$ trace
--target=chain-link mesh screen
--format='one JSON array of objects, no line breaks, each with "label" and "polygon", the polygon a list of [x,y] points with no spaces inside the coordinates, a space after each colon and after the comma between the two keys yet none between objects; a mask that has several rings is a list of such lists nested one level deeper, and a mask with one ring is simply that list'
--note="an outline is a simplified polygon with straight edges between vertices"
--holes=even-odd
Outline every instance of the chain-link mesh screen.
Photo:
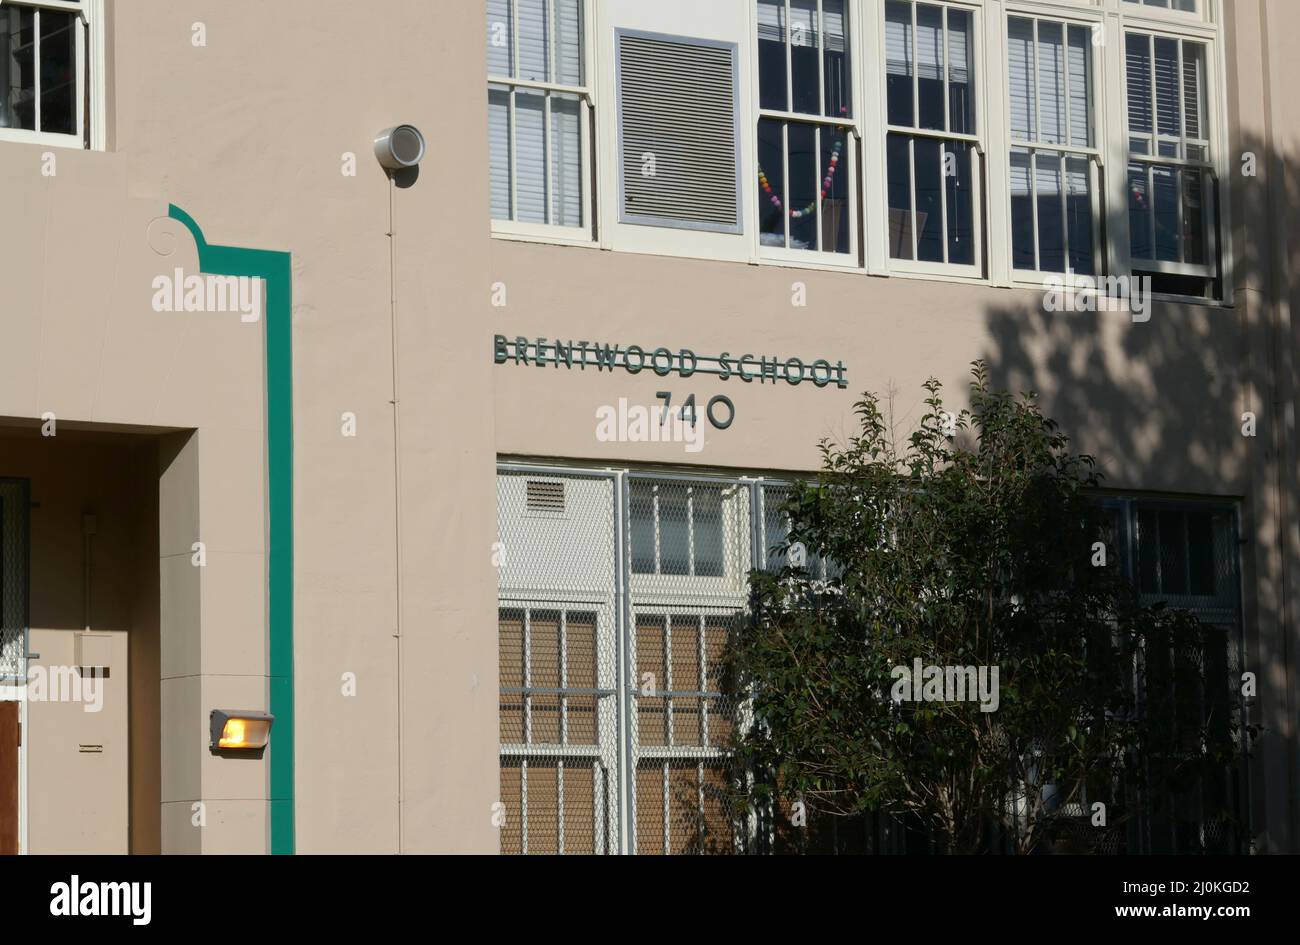
[{"label": "chain-link mesh screen", "polygon": [[616,481],[613,477],[503,471],[498,478],[499,655],[501,774],[500,848],[503,853],[606,853],[617,851],[619,825],[617,679],[619,621],[617,612]]},{"label": "chain-link mesh screen", "polygon": [[635,665],[631,750],[634,771],[635,849],[638,853],[729,853],[744,848],[744,835],[732,813],[735,786],[729,751],[739,708],[723,691],[720,668],[729,637],[739,629],[747,598],[747,578],[753,554],[750,484],[635,475],[628,479],[630,578]]},{"label": "chain-link mesh screen", "polygon": [[[1159,601],[1194,614],[1205,626],[1204,631],[1177,636],[1158,635],[1145,642],[1140,678],[1145,703],[1160,707],[1187,753],[1198,752],[1203,727],[1225,739],[1233,723],[1240,722],[1241,639],[1235,521],[1231,508],[1134,503],[1131,518],[1135,579],[1142,598],[1150,604]],[[1144,822],[1144,844],[1151,853],[1238,853],[1244,832],[1240,766],[1233,765],[1202,778],[1169,798],[1159,799]]]},{"label": "chain-link mesh screen", "polygon": [[28,608],[27,600],[29,485],[26,480],[0,479],[0,681],[16,679],[24,674],[24,669]]},{"label": "chain-link mesh screen", "polygon": [[[728,642],[743,629],[750,567],[777,569],[800,561],[773,549],[787,540],[789,483],[630,473],[623,475],[503,466],[498,481],[498,512],[502,853],[664,853],[922,851],[933,838],[891,816],[827,819],[811,811],[807,829],[785,835],[772,815],[739,813],[736,802],[744,776],[731,763],[732,736],[746,722],[744,705],[725,695],[721,672]],[[1211,628],[1197,635],[1148,641],[1139,672],[1148,700],[1174,687],[1172,723],[1190,734],[1205,724],[1226,728],[1240,717],[1240,626],[1234,514],[1230,508],[1109,500],[1107,541],[1147,602],[1162,600],[1193,613]],[[1080,852],[1236,852],[1243,838],[1241,772],[1232,766],[1167,800],[1160,810],[1109,831],[1069,829],[1088,820],[1083,807],[1064,825],[1058,848]],[[836,567],[809,549],[804,560],[814,578],[834,578]]]},{"label": "chain-link mesh screen", "polygon": [[[814,580],[829,580],[841,576],[842,572],[834,563],[811,548],[803,548],[801,554],[795,554],[787,544],[790,527],[790,518],[784,508],[794,489],[787,483],[764,483],[758,490],[759,511],[757,529],[761,552],[760,566],[775,572],[786,566],[804,567]],[[785,545],[786,551],[780,550]]]}]

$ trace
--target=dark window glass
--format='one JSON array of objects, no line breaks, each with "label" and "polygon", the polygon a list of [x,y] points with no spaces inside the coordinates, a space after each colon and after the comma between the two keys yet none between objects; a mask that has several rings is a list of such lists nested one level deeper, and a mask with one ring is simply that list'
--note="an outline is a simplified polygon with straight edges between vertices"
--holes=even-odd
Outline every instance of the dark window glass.
[{"label": "dark window glass", "polygon": [[932,139],[916,138],[914,142],[916,201],[916,224],[918,231],[917,257],[923,261],[943,261],[941,188],[943,179],[943,163],[941,157],[941,143]]},{"label": "dark window glass", "polygon": [[0,6],[0,128],[35,130],[35,101],[34,10],[28,7]]},{"label": "dark window glass", "polygon": [[913,255],[912,240],[911,192],[910,171],[910,138],[896,134],[888,134],[887,139],[887,168],[889,209],[890,251],[893,258],[911,259]]},{"label": "dark window glass", "polygon": [[679,486],[660,486],[659,494],[660,573],[670,575],[687,575],[689,571],[689,528],[686,490]]},{"label": "dark window glass", "polygon": [[693,499],[695,575],[706,577],[720,577],[724,574],[723,545],[722,493],[719,488],[697,486],[692,489]]},{"label": "dark window glass", "polygon": [[913,95],[913,45],[911,8],[909,4],[892,0],[886,4],[886,31],[887,59],[886,66],[888,123],[901,126],[914,126]]},{"label": "dark window glass", "polygon": [[1160,511],[1158,515],[1160,565],[1160,592],[1170,594],[1187,594],[1187,549],[1183,513],[1176,511]]},{"label": "dark window glass", "polygon": [[971,145],[954,142],[945,146],[955,173],[945,175],[947,190],[946,203],[948,238],[948,262],[956,264],[974,264],[973,193],[971,177]]},{"label": "dark window glass", "polygon": [[784,224],[785,211],[783,202],[785,190],[783,147],[783,123],[772,119],[760,119],[758,126],[759,200],[760,237],[762,245],[784,246],[785,235]]},{"label": "dark window glass", "polygon": [[73,13],[42,9],[40,16],[41,47],[40,54],[41,132],[73,135],[76,131],[76,41],[75,32],[76,20]]},{"label": "dark window glass", "polygon": [[819,176],[816,151],[814,126],[800,123],[792,123],[788,126],[790,191],[789,211],[791,211],[790,228],[791,248],[816,249],[816,204],[818,200]]},{"label": "dark window glass", "polygon": [[652,574],[656,571],[654,511],[654,490],[651,484],[634,480],[630,483],[630,517],[632,553],[632,568],[635,573]]}]

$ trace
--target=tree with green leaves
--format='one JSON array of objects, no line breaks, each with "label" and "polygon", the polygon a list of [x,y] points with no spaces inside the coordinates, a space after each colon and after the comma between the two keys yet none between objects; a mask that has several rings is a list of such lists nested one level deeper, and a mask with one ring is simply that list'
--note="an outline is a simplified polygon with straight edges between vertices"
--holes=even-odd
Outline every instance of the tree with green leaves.
[{"label": "tree with green leaves", "polygon": [[[1183,611],[1142,603],[1118,566],[1119,555],[1093,497],[1102,479],[1092,457],[1070,452],[1067,438],[1029,395],[993,391],[984,364],[974,363],[969,410],[947,412],[938,382],[930,379],[919,426],[899,445],[878,397],[868,394],[855,407],[862,429],[845,444],[821,443],[823,468],[814,480],[796,484],[786,506],[791,531],[780,551],[794,549],[831,562],[828,579],[796,553],[782,570],[753,572],[751,618],[730,649],[729,686],[750,708],[735,747],[752,785],[747,798],[761,809],[786,812],[797,800],[816,818],[884,813],[918,822],[948,851],[973,853],[999,846],[1020,852],[1098,849],[1150,800],[1193,788],[1236,758],[1240,733],[1228,699],[1206,701],[1205,680],[1190,676],[1150,685],[1144,659],[1155,648],[1227,646],[1224,634]],[[979,674],[996,692],[981,701],[968,691]]]}]

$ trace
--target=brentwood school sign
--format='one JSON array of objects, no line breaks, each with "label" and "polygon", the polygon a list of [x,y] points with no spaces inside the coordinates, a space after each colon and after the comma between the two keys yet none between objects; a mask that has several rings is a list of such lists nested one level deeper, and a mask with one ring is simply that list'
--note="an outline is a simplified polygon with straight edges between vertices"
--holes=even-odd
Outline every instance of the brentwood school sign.
[{"label": "brentwood school sign", "polygon": [[793,386],[808,381],[820,388],[832,384],[841,389],[847,386],[844,363],[818,359],[808,363],[797,357],[784,358],[746,353],[737,356],[728,351],[716,356],[698,355],[686,347],[675,351],[662,347],[648,349],[635,345],[613,345],[584,341],[562,341],[518,336],[512,340],[502,335],[494,335],[494,364],[510,363],[543,367],[550,365],[585,371],[589,367],[599,372],[620,369],[634,375],[646,370],[660,376],[678,375],[684,378],[697,374],[712,374],[724,381],[736,376],[744,383],[774,383],[784,381]]}]

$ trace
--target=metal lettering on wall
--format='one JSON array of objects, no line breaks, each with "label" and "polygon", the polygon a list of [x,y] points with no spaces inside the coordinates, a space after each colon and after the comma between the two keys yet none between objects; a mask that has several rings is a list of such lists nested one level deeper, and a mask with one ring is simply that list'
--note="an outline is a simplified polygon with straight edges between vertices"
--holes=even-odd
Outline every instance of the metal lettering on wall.
[{"label": "metal lettering on wall", "polygon": [[512,340],[502,335],[494,335],[494,363],[505,363],[584,370],[589,367],[599,371],[622,369],[633,375],[648,370],[661,377],[676,374],[685,378],[698,373],[715,375],[725,381],[737,376],[742,382],[776,383],[782,380],[794,387],[807,380],[819,388],[833,384],[840,389],[848,386],[844,362],[819,359],[808,362],[798,358],[724,352],[717,356],[699,355],[686,347],[673,351],[665,347],[647,349],[637,345],[613,345],[582,340],[576,342],[517,336]]}]

